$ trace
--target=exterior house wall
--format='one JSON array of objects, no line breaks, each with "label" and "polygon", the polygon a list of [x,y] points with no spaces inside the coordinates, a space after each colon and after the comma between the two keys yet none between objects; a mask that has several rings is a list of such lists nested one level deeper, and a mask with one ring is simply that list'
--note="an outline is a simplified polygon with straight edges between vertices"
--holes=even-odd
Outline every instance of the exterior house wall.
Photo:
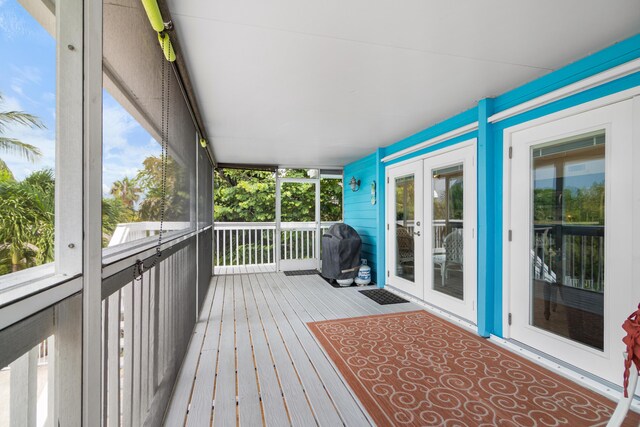
[{"label": "exterior house wall", "polygon": [[[353,224],[358,231],[366,230],[367,239],[374,248],[370,249],[376,258],[376,281],[382,287],[385,282],[385,232],[384,179],[386,167],[477,137],[478,237],[478,275],[477,279],[478,289],[478,334],[485,336],[491,334],[503,336],[502,260],[503,256],[503,156],[504,150],[503,131],[507,128],[523,123],[640,85],[640,72],[636,72],[491,124],[488,117],[640,57],[640,38],[639,34],[499,96],[495,98],[480,100],[475,107],[391,145],[379,149],[374,153],[345,167],[345,183],[353,176],[363,180],[363,187],[369,184],[366,180],[376,175],[379,182],[378,193],[377,214],[372,214],[370,205],[365,212],[358,212],[365,205],[357,203],[359,195],[345,188],[345,221]],[[380,159],[477,121],[479,126],[477,130],[427,147],[385,163]]]},{"label": "exterior house wall", "polygon": [[[377,266],[377,257],[379,248],[377,227],[378,221],[378,199],[375,206],[371,204],[371,192],[370,187],[372,182],[377,181],[376,152],[366,157],[345,167],[343,180],[344,184],[344,222],[354,228],[361,235],[362,243],[361,258],[366,258],[372,269],[372,278],[376,278]],[[350,189],[349,184],[351,177],[355,177],[361,181],[360,189],[356,193]]]}]

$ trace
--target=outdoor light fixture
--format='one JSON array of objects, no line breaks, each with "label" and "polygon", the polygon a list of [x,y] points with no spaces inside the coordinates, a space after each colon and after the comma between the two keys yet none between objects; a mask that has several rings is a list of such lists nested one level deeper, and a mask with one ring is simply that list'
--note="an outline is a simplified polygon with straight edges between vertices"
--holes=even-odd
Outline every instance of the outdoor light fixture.
[{"label": "outdoor light fixture", "polygon": [[359,190],[360,185],[361,181],[356,179],[355,177],[352,177],[349,183],[349,185],[352,191],[355,192]]}]

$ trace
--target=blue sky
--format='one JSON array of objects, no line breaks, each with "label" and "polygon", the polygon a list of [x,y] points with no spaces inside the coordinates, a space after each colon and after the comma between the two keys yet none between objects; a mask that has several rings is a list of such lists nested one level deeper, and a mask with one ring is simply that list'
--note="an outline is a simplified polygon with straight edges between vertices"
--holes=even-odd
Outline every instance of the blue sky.
[{"label": "blue sky", "polygon": [[[0,158],[5,161],[17,179],[22,179],[34,171],[46,168],[55,169],[55,75],[56,71],[55,52],[55,41],[29,14],[16,0],[0,0],[0,52],[3,64],[0,68],[0,90],[5,100],[0,106],[3,111],[17,110],[36,115],[45,123],[47,129],[33,129],[22,126],[13,126],[8,129],[6,136],[17,138],[40,148],[43,154],[41,159],[33,163],[14,155],[0,152]],[[106,196],[113,182],[126,176],[133,177],[142,166],[142,161],[150,155],[160,155],[160,146],[105,90],[104,94],[103,129],[103,192]]]}]

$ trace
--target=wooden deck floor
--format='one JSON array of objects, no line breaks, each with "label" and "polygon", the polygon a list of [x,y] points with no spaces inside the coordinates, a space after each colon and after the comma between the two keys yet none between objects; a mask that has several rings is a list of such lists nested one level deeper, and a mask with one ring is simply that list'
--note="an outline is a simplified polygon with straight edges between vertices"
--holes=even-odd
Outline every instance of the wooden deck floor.
[{"label": "wooden deck floor", "polygon": [[243,274],[259,273],[263,273],[276,272],[276,264],[256,264],[254,265],[228,266],[214,266],[214,275]]},{"label": "wooden deck floor", "polygon": [[286,276],[281,273],[253,273],[214,276],[179,377],[165,420],[166,426],[230,426],[287,425],[302,426],[371,425],[371,421],[306,326],[306,322],[419,309],[414,303],[379,305],[358,292],[361,288],[334,289],[318,276]]}]

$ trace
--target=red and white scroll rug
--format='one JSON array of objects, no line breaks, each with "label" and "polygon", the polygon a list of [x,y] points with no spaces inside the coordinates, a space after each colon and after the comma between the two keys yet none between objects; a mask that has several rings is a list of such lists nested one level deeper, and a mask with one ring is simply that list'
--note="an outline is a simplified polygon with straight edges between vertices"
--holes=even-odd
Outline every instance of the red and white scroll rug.
[{"label": "red and white scroll rug", "polygon": [[[471,333],[423,311],[406,312],[308,323],[310,328],[378,426],[582,426],[605,425],[613,412],[615,404],[607,399],[499,347]],[[638,416],[627,417],[631,425],[638,425]]]}]

